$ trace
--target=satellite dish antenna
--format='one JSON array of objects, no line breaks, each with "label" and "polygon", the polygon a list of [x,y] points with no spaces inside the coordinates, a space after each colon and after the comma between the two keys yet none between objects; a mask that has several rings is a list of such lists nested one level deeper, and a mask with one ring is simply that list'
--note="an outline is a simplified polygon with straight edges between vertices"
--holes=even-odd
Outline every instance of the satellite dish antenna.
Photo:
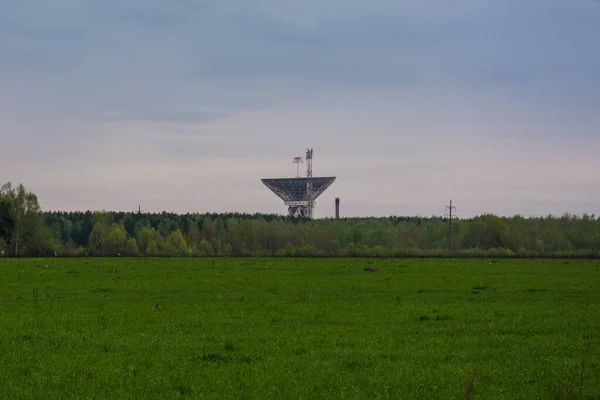
[{"label": "satellite dish antenna", "polygon": [[307,149],[305,160],[307,165],[307,177],[300,177],[299,164],[304,162],[302,157],[293,157],[293,163],[297,164],[297,178],[278,178],[274,179],[270,178],[261,179],[264,185],[268,187],[271,191],[284,201],[284,205],[288,206],[288,216],[294,218],[302,217],[305,218],[312,218],[316,200],[336,179],[336,177],[313,177],[312,164],[314,154],[312,149]]}]

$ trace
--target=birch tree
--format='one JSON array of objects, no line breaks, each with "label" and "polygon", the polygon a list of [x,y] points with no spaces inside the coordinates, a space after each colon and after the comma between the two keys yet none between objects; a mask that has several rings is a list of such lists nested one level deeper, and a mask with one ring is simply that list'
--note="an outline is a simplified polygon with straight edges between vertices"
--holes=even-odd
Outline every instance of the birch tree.
[{"label": "birch tree", "polygon": [[20,256],[22,250],[34,236],[41,223],[43,216],[37,197],[34,193],[27,191],[23,184],[19,184],[15,190],[10,182],[0,188],[0,195],[10,203],[12,217],[14,221],[14,228],[11,236],[10,245],[13,255],[16,257]]}]

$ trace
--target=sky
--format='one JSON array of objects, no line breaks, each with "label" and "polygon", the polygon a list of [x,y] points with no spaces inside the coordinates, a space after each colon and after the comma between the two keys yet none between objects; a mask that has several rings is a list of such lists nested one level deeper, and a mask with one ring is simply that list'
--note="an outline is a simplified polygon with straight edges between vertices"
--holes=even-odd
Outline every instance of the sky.
[{"label": "sky", "polygon": [[284,203],[264,186],[259,179],[296,176],[292,158],[314,148],[314,176],[337,176],[335,183],[316,201],[315,217],[333,217],[335,196],[341,198],[341,216],[442,215],[451,199],[460,219],[482,214],[537,216],[586,213],[600,215],[600,0],[302,0],[0,0],[0,182],[22,183],[37,195],[45,210],[129,210],[189,212],[257,212],[286,214]]}]

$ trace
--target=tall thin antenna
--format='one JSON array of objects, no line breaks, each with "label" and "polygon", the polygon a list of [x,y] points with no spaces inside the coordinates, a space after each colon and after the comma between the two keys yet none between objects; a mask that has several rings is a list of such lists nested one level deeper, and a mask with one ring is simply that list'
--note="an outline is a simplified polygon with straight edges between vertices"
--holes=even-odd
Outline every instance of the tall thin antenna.
[{"label": "tall thin antenna", "polygon": [[306,153],[307,169],[307,190],[306,192],[307,196],[308,214],[308,218],[313,218],[313,213],[314,205],[312,185],[312,168],[313,152],[313,148],[307,149]]},{"label": "tall thin antenna", "polygon": [[448,251],[452,253],[452,223],[453,213],[456,209],[456,207],[452,206],[452,200],[450,200],[450,205],[445,207],[447,211],[448,209],[449,213],[449,228],[448,237],[449,235],[448,244]]},{"label": "tall thin antenna", "polygon": [[303,162],[302,157],[301,157],[298,156],[293,158],[293,164],[294,162],[297,166],[297,178],[299,178],[300,177],[299,164]]}]

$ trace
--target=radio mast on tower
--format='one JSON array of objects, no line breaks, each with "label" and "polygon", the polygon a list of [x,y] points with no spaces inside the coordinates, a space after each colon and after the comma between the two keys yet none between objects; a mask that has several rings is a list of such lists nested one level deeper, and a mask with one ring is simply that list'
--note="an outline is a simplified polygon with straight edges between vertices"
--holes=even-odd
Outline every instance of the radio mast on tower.
[{"label": "radio mast on tower", "polygon": [[309,218],[313,218],[314,203],[312,183],[312,174],[313,176],[312,168],[313,152],[313,148],[307,149],[306,153],[307,169],[307,187],[306,192],[307,196],[308,216]]},{"label": "radio mast on tower", "polygon": [[297,178],[300,178],[300,175],[299,164],[303,162],[302,157],[298,156],[293,158],[293,163],[297,165]]}]

